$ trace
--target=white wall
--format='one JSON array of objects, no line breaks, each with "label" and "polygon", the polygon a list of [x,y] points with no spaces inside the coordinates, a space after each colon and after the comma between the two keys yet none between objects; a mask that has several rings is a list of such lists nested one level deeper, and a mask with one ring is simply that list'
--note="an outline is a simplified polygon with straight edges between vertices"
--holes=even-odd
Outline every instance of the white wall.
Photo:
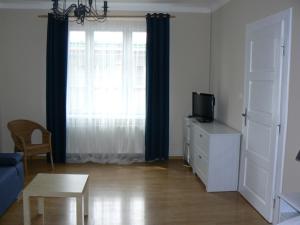
[{"label": "white wall", "polygon": [[36,16],[40,13],[28,11],[18,11],[0,10],[0,17],[1,22],[0,27],[1,31],[0,40],[1,46],[0,65],[1,69],[0,76],[2,86],[1,89],[2,100],[1,129],[2,136],[0,141],[1,145],[0,151],[6,152],[13,150],[13,146],[12,141],[6,126],[8,121],[20,118],[25,118],[34,120],[45,125],[45,81],[46,37],[47,21],[44,19],[40,19]]},{"label": "white wall", "polygon": [[212,71],[212,88],[216,95],[217,103],[217,117],[228,125],[241,131],[242,126],[243,98],[244,70],[245,38],[246,24],[250,23],[289,8],[293,6],[292,45],[291,66],[290,81],[287,136],[286,149],[284,172],[284,191],[300,191],[300,163],[295,161],[296,154],[300,148],[300,122],[299,118],[300,112],[300,103],[299,99],[300,93],[300,75],[300,62],[300,0],[263,0],[232,0],[222,8],[213,13],[212,26],[213,26]]},{"label": "white wall", "polygon": [[[36,17],[40,14],[45,14],[45,12],[28,10],[19,11],[13,10],[0,10],[1,29],[0,42],[1,47],[0,62],[0,74],[1,90],[2,116],[0,112],[0,151],[13,151],[13,144],[7,129],[6,125],[8,121],[19,118],[25,118],[34,120],[45,125],[46,119],[46,106],[45,102],[46,94],[45,90],[46,78],[46,44],[47,20]],[[209,46],[209,14],[183,14],[177,13],[175,19],[171,19],[170,63],[170,155],[182,155],[182,118],[191,112],[191,95],[192,91],[206,91],[208,88],[208,73],[209,68],[208,64]]]},{"label": "white wall", "polygon": [[183,130],[183,117],[191,114],[192,108],[192,91],[205,92],[209,91],[209,77],[210,27],[210,18],[209,14],[176,14],[176,18],[171,21],[171,35],[170,66],[170,155],[182,155]]}]

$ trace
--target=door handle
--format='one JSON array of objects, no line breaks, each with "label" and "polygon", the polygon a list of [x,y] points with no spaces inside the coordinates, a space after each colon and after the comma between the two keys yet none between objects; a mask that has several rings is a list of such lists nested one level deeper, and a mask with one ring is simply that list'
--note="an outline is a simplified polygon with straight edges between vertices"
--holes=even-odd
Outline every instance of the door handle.
[{"label": "door handle", "polygon": [[244,113],[240,114],[244,117],[244,126],[247,126],[247,109],[246,107]]}]

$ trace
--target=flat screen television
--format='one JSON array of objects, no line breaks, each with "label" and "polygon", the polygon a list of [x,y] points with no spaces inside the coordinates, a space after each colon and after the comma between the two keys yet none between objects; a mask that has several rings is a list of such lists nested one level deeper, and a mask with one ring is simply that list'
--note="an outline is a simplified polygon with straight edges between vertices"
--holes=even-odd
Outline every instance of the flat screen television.
[{"label": "flat screen television", "polygon": [[192,95],[192,117],[196,118],[199,122],[212,122],[214,119],[214,112],[215,100],[214,95],[210,94],[202,93],[199,94],[195,92],[193,92]]}]

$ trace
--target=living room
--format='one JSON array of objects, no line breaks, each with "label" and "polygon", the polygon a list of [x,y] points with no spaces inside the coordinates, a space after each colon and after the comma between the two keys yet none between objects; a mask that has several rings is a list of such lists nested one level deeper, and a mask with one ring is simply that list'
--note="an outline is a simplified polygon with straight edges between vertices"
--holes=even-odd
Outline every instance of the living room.
[{"label": "living room", "polygon": [[[288,95],[286,123],[285,130],[286,136],[282,158],[283,162],[281,175],[282,185],[277,194],[284,193],[299,192],[300,186],[298,169],[300,165],[295,159],[300,145],[298,136],[300,124],[298,117],[300,109],[298,98],[299,72],[300,36],[300,3],[296,0],[270,0],[262,1],[232,0],[230,1],[192,1],[188,3],[182,1],[152,2],[130,2],[114,10],[114,6],[118,6],[117,1],[108,2],[109,14],[136,15],[144,15],[149,12],[164,12],[174,16],[170,21],[169,125],[169,162],[155,162],[151,171],[152,166],[132,165],[67,164],[63,165],[55,163],[55,173],[89,173],[92,181],[90,196],[90,210],[98,205],[98,209],[93,209],[93,215],[87,219],[88,224],[257,224],[267,224],[238,193],[213,194],[205,192],[205,188],[199,179],[193,176],[190,169],[183,167],[183,136],[184,118],[192,113],[192,91],[213,93],[216,99],[215,119],[242,133],[244,120],[241,115],[244,111],[245,51],[246,25],[291,8],[292,12]],[[17,119],[28,119],[46,126],[46,65],[47,43],[47,18],[42,18],[38,15],[46,15],[50,10],[52,4],[44,1],[18,1],[14,2],[0,1],[0,16],[2,20],[1,47],[2,51],[0,63],[1,72],[0,81],[1,98],[0,113],[0,152],[13,152],[14,144],[7,126],[8,122]],[[162,192],[153,198],[158,200],[166,195],[174,196],[184,194],[171,188],[187,182],[191,185],[183,185],[181,189],[193,192],[194,196],[187,194],[185,202],[179,198],[157,203],[162,205],[160,210],[150,211],[157,206],[152,201],[149,207],[141,207],[145,211],[136,212],[138,220],[126,220],[120,214],[118,197],[127,198],[125,194],[131,195],[128,189],[135,187],[136,193],[141,193],[138,188],[146,184],[144,172],[148,178],[159,179],[153,184],[157,188],[154,193],[165,187],[171,192]],[[46,213],[45,224],[75,224],[75,201],[51,200],[47,199],[45,203]],[[0,224],[22,224],[22,199],[12,205],[0,219]],[[51,167],[42,160],[29,160],[29,175],[26,179],[28,183],[37,172],[52,172]],[[210,199],[204,204],[210,206],[211,211],[219,204],[225,204],[219,209],[220,213],[229,205],[238,209],[223,217],[216,213],[208,213],[201,204],[204,199]],[[189,205],[193,198],[197,199],[197,204],[191,207],[200,207],[188,215],[176,208],[182,204]],[[111,188],[111,199],[115,199],[115,203],[101,203],[100,194],[108,194]],[[136,204],[146,204],[142,196],[136,196]],[[40,225],[41,217],[35,217],[32,222]],[[195,215],[203,216],[201,210],[206,213],[203,220]],[[121,181],[123,187],[113,179],[114,177]],[[61,210],[54,209],[59,205],[63,206]],[[107,181],[104,187],[100,188],[103,181]],[[129,213],[125,209],[123,213],[129,217]],[[130,177],[138,179],[133,181],[129,182]],[[226,203],[217,198],[227,199]],[[102,170],[106,177],[101,177]],[[159,177],[162,172],[165,176]]]}]

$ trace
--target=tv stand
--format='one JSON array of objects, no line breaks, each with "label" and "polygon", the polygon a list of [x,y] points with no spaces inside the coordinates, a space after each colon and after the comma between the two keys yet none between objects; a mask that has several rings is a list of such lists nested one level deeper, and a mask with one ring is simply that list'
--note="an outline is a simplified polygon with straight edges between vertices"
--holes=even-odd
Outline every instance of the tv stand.
[{"label": "tv stand", "polygon": [[240,145],[240,133],[229,127],[216,121],[208,123],[199,123],[196,118],[186,118],[185,126],[190,126],[185,128],[188,131],[190,138],[184,140],[188,140],[189,152],[188,151],[190,161],[193,171],[202,181],[206,188],[207,192],[236,191],[238,184],[239,157]]}]

